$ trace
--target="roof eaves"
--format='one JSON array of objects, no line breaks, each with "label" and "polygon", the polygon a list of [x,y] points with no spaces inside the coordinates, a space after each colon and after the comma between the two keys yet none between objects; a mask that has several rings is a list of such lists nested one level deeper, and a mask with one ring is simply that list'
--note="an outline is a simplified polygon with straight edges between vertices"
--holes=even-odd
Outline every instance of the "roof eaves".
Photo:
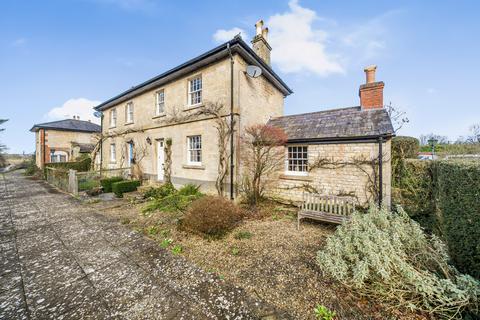
[{"label": "roof eaves", "polygon": [[[265,75],[280,89],[285,96],[294,93],[273,70],[239,37],[235,37],[235,38],[205,53],[182,64],[159,75],[146,81],[123,92],[93,108],[98,111],[104,110],[113,105],[128,99],[144,91],[149,90],[151,85],[155,86],[163,80],[166,82],[170,81],[183,75],[181,71],[194,65],[199,64],[197,67],[191,69],[197,69],[223,58],[228,54],[227,48],[229,44],[233,52],[234,50],[241,54],[248,56],[250,60],[260,65],[264,72],[266,71]],[[202,61],[207,62],[202,64]],[[187,72],[192,71],[188,69]]]}]

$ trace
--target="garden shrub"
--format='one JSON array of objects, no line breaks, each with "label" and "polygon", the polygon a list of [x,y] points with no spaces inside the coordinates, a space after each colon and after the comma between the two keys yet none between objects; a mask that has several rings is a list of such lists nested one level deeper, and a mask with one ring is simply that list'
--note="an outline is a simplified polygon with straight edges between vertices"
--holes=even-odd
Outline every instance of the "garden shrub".
[{"label": "garden shrub", "polygon": [[143,195],[144,199],[161,199],[169,195],[173,194],[176,190],[173,185],[174,184],[168,183],[164,183],[166,184],[163,184],[159,187],[151,187],[147,190],[145,191]]},{"label": "garden shrub", "polygon": [[436,227],[435,205],[433,197],[434,187],[434,178],[430,161],[424,161],[420,160],[408,159],[403,162],[401,174],[393,179],[392,198],[392,202],[394,206],[399,205],[408,213],[411,218],[415,220],[430,233],[436,231]]},{"label": "garden shrub", "polygon": [[326,245],[317,255],[317,262],[325,272],[361,294],[386,302],[397,308],[402,307],[431,314],[435,318],[460,318],[462,313],[470,312],[474,314],[479,311],[480,283],[468,275],[462,274],[449,264],[449,257],[443,243],[435,236],[427,236],[419,225],[415,222],[399,207],[397,214],[372,206],[366,214],[354,213],[350,221],[340,226],[334,234],[328,238]]},{"label": "garden shrub", "polygon": [[199,187],[192,185],[188,185],[188,184],[176,191],[170,183],[170,187],[164,187],[168,185],[166,184],[158,189],[163,188],[162,191],[158,191],[154,194],[156,195],[143,209],[143,213],[149,213],[157,210],[165,212],[185,211],[192,202],[198,199],[204,195],[199,191]]},{"label": "garden shrub", "polygon": [[63,169],[67,170],[72,169],[81,172],[85,172],[90,170],[91,166],[91,161],[90,157],[89,157],[79,161],[66,162],[62,162],[48,163],[44,166],[49,167],[51,167],[57,169]]},{"label": "garden shrub", "polygon": [[417,158],[420,146],[419,141],[417,138],[406,136],[398,136],[393,138],[392,139],[391,151],[392,153],[392,158],[402,158],[406,159],[411,158]]},{"label": "garden shrub", "polygon": [[463,272],[466,272],[477,278],[480,278],[480,167],[480,161],[457,161],[435,161],[433,167],[437,180],[435,193],[438,209],[437,213],[439,224],[440,233],[448,244],[449,252],[455,265]]},{"label": "garden shrub", "polygon": [[199,185],[191,184],[185,184],[185,185],[181,187],[178,191],[178,194],[186,196],[192,195],[196,195],[200,193],[200,187]]},{"label": "garden shrub", "polygon": [[115,195],[120,198],[123,197],[124,192],[125,193],[130,192],[137,190],[137,187],[141,185],[141,182],[138,180],[128,180],[124,181],[114,182],[112,185],[112,190]]},{"label": "garden shrub", "polygon": [[121,177],[111,177],[109,178],[101,179],[100,182],[104,192],[107,193],[112,192],[112,184],[118,182],[125,180]]},{"label": "garden shrub", "polygon": [[232,202],[224,198],[216,196],[206,196],[197,200],[192,203],[182,221],[182,227],[192,232],[214,237],[221,237],[234,228],[242,219],[244,215],[244,212]]},{"label": "garden shrub", "polygon": [[87,180],[82,180],[78,181],[78,190],[81,191],[86,191],[91,190],[100,186],[100,182],[98,180],[92,179],[85,179]]}]

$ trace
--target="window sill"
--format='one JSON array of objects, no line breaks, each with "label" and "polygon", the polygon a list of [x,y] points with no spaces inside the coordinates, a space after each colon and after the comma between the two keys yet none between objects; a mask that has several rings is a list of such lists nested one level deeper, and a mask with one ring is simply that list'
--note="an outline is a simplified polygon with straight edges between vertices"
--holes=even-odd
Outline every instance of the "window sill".
[{"label": "window sill", "polygon": [[313,181],[313,178],[308,176],[309,175],[300,175],[285,173],[286,174],[281,174],[279,178],[285,180],[289,180],[306,181]]},{"label": "window sill", "polygon": [[198,104],[192,105],[187,105],[184,109],[183,111],[188,111],[203,107],[204,107],[204,104],[202,103]]},{"label": "window sill", "polygon": [[109,129],[115,129],[116,128],[116,124],[115,126],[110,126]]},{"label": "window sill", "polygon": [[196,165],[198,164],[189,164],[187,165],[182,165],[182,168],[186,169],[190,169],[205,170],[205,166],[204,166],[200,164]]},{"label": "window sill", "polygon": [[124,124],[125,126],[129,125],[133,125],[135,123],[133,122],[127,122]]},{"label": "window sill", "polygon": [[152,117],[152,119],[156,119],[166,117],[166,113],[161,113],[163,114],[159,114]]}]

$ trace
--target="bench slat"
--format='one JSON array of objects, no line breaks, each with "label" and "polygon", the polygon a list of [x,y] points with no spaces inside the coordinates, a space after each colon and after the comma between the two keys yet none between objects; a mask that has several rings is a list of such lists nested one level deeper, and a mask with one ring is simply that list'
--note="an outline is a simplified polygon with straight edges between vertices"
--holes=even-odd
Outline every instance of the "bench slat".
[{"label": "bench slat", "polygon": [[302,203],[300,207],[301,209],[298,214],[298,228],[300,223],[300,220],[306,218],[321,221],[340,224],[349,219],[349,216],[355,211],[355,204],[353,199],[328,195],[323,195],[311,193],[302,193]]}]

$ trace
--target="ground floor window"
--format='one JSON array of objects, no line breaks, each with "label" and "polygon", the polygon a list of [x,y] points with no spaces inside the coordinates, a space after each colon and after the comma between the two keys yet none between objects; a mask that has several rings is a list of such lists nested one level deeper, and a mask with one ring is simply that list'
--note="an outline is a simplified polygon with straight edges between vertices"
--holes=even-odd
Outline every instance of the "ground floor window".
[{"label": "ground floor window", "polygon": [[54,151],[56,152],[51,152],[50,157],[50,162],[54,163],[59,162],[66,162],[67,160],[67,153],[65,152]]},{"label": "ground floor window", "polygon": [[195,136],[191,136],[187,137],[187,153],[188,151],[187,157],[188,163],[197,165],[201,164],[202,160],[202,143],[200,134]]},{"label": "ground floor window", "polygon": [[295,174],[307,174],[308,170],[308,146],[288,146],[287,161],[287,172]]},{"label": "ground floor window", "polygon": [[110,160],[111,162],[115,162],[116,160],[116,148],[115,144],[110,144]]}]

